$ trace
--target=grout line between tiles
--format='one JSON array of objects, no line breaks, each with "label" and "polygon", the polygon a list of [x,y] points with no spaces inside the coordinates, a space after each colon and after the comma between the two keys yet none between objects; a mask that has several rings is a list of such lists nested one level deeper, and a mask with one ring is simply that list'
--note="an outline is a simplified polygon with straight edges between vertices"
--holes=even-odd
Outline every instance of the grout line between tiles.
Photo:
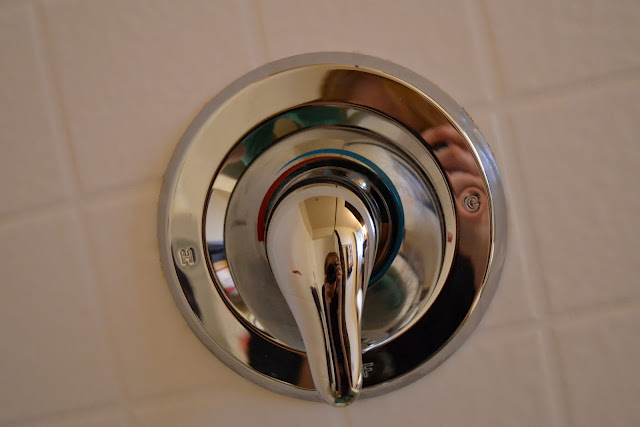
[{"label": "grout line between tiles", "polygon": [[535,327],[547,328],[551,329],[560,327],[577,322],[581,322],[593,320],[596,322],[598,317],[611,315],[611,313],[630,312],[640,312],[640,297],[633,299],[622,299],[616,302],[612,303],[595,304],[590,306],[564,310],[564,311],[556,313],[547,313],[544,317],[536,319],[528,319],[488,325],[482,328],[484,331],[491,332],[505,330],[520,330]]},{"label": "grout line between tiles", "polygon": [[473,35],[473,42],[475,57],[477,63],[484,83],[488,102],[483,103],[489,105],[494,105],[498,99],[504,98],[504,93],[501,75],[496,66],[497,53],[489,30],[485,28],[487,24],[488,19],[484,10],[478,2],[471,0],[466,1],[466,7],[470,29]]},{"label": "grout line between tiles", "polygon": [[571,98],[578,96],[589,96],[595,93],[630,84],[640,84],[640,68],[632,68],[624,70],[614,71],[597,76],[563,85],[554,85],[541,88],[535,91],[531,91],[519,94],[514,94],[506,97],[505,100],[506,105],[511,108],[528,108],[534,105],[543,103],[552,102],[562,99]]},{"label": "grout line between tiles", "polygon": [[560,361],[560,356],[558,347],[553,338],[553,331],[549,325],[545,325],[541,330],[541,344],[542,350],[543,364],[545,371],[546,380],[549,385],[550,392],[548,397],[548,401],[553,410],[553,415],[556,425],[573,425],[569,408],[568,400],[569,392],[566,385],[564,371]]},{"label": "grout line between tiles", "polygon": [[248,48],[251,60],[251,65],[255,68],[264,64],[269,61],[269,55],[264,24],[259,5],[256,0],[243,0],[238,3],[242,13],[247,39]]},{"label": "grout line between tiles", "polygon": [[[551,298],[549,292],[549,286],[546,279],[542,262],[538,254],[542,253],[542,245],[538,238],[533,221],[531,207],[526,197],[526,190],[529,186],[528,185],[526,176],[521,172],[523,168],[520,167],[517,174],[518,186],[522,191],[518,192],[516,201],[513,205],[514,214],[521,218],[525,226],[521,231],[524,235],[522,241],[529,241],[531,247],[526,249],[522,248],[530,263],[525,266],[529,273],[526,277],[538,276],[542,286],[529,286],[529,291],[534,298],[536,309],[542,318],[549,317],[552,311]],[[502,116],[498,124],[501,137],[515,140],[514,134],[510,119],[504,111],[498,114]],[[523,159],[517,144],[512,144],[513,148],[511,154],[512,160],[518,165],[523,164]]]},{"label": "grout line between tiles", "polygon": [[500,110],[506,112],[513,110],[525,110],[560,101],[568,100],[578,97],[584,97],[595,96],[599,93],[630,85],[640,85],[640,68],[635,68],[621,71],[609,73],[569,85],[546,87],[534,92],[530,92],[519,94],[506,95],[498,101],[493,99],[470,104],[465,107],[473,111],[487,111],[492,112]]},{"label": "grout line between tiles", "polygon": [[80,200],[84,208],[95,205],[108,204],[120,200],[151,192],[160,193],[161,185],[161,179],[157,177],[156,177],[121,186],[105,188],[106,189],[97,190],[80,196]]},{"label": "grout line between tiles", "polygon": [[[160,193],[160,178],[152,178],[150,179],[136,182],[125,185],[96,190],[85,194],[77,194],[77,201],[83,208],[87,208],[97,205],[116,203],[124,199],[151,192]],[[71,200],[59,200],[52,202],[44,203],[26,208],[0,214],[0,230],[9,227],[26,222],[39,219],[43,219],[48,216],[72,210],[74,205]],[[66,160],[60,160],[62,169],[69,167],[64,164]],[[61,150],[60,156],[64,155]]]},{"label": "grout line between tiles", "polygon": [[36,36],[36,46],[41,62],[49,106],[52,115],[55,119],[60,129],[61,140],[57,139],[55,143],[62,154],[63,171],[66,171],[65,176],[68,186],[71,190],[71,198],[70,205],[77,219],[77,224],[79,228],[81,249],[87,254],[87,273],[93,285],[91,294],[96,311],[96,318],[105,340],[107,359],[111,362],[108,368],[113,373],[117,404],[124,412],[125,420],[129,422],[134,421],[131,409],[125,397],[126,389],[122,373],[121,363],[116,353],[115,339],[107,321],[107,311],[98,278],[96,266],[96,259],[91,246],[89,235],[90,227],[82,206],[80,182],[77,160],[74,155],[71,139],[71,129],[64,109],[62,90],[59,85],[59,80],[56,75],[54,51],[49,38],[45,11],[41,0],[37,0],[32,3],[33,18]]},{"label": "grout line between tiles", "polygon": [[44,415],[32,417],[24,417],[18,420],[9,421],[6,425],[8,427],[18,427],[37,426],[49,423],[59,423],[83,417],[99,416],[99,415],[108,413],[110,414],[117,413],[121,408],[113,404],[107,404],[105,405],[98,405],[79,408],[56,411]]},{"label": "grout line between tiles", "polygon": [[488,80],[485,84],[489,87],[489,102],[503,101],[506,97],[506,93],[504,81],[504,77],[499,67],[499,59],[494,36],[490,28],[490,20],[483,1],[479,2],[472,0],[467,0],[467,9],[469,12],[471,29],[474,36],[474,46],[478,55],[477,59],[484,78]]},{"label": "grout line between tiles", "polygon": [[[522,164],[522,158],[516,144],[507,144],[506,140],[514,140],[513,133],[507,113],[508,109],[503,101],[499,99],[495,103],[497,122],[497,136],[501,141],[500,147],[505,150],[504,163],[514,162],[512,166],[505,166],[510,172],[510,176],[516,181],[513,186],[525,191],[511,191],[510,197],[515,198],[511,204],[511,214],[518,218],[523,226],[519,231],[523,234],[519,249],[523,258],[529,262],[522,262],[525,275],[528,279],[526,291],[534,304],[534,310],[539,319],[534,322],[540,325],[541,343],[544,359],[545,379],[550,395],[548,402],[555,424],[561,426],[571,425],[569,412],[567,391],[560,379],[563,378],[562,366],[557,363],[559,356],[559,350],[550,337],[551,333],[550,324],[559,318],[551,314],[547,283],[538,254],[541,254],[541,246],[534,229],[530,207],[525,195],[526,188],[526,179],[520,167],[512,167]],[[536,276],[544,286],[538,287],[531,278]],[[530,242],[528,247],[524,242]]]},{"label": "grout line between tiles", "polygon": [[[506,120],[502,93],[489,93],[490,104],[494,106],[496,136],[502,159],[502,168],[510,173],[503,175],[511,177],[510,185],[505,189],[510,189],[509,197],[517,197],[516,201],[508,204],[511,217],[524,219],[519,222],[525,225],[516,231],[511,223],[510,233],[518,232],[521,239],[514,239],[520,242],[518,249],[520,253],[534,259],[536,266],[540,265],[537,258],[535,248],[532,255],[524,243],[532,236],[531,223],[527,207],[526,199],[515,195],[514,187],[520,189],[525,188],[521,168],[517,167],[520,163],[515,146],[508,144],[506,136],[510,133],[504,125]],[[480,45],[483,53],[491,57],[491,61],[481,61],[481,67],[488,67],[484,74],[490,81],[489,86],[498,92],[502,86],[502,79],[497,70],[498,59],[493,40],[490,35],[488,16],[482,6],[470,0],[469,9],[476,16],[471,19],[473,23],[472,27],[475,34],[474,40]],[[539,318],[544,312],[535,291],[535,286],[532,279],[533,275],[527,274],[526,290],[529,297],[533,299],[535,315]],[[529,268],[525,264],[523,268]],[[522,191],[516,193],[521,195]]]},{"label": "grout line between tiles", "polygon": [[570,323],[586,321],[597,318],[601,316],[606,316],[619,313],[632,312],[640,312],[640,297],[634,298],[622,298],[614,302],[600,303],[573,309],[565,309],[561,312],[550,314],[549,317],[553,322],[554,326],[564,326]]},{"label": "grout line between tiles", "polygon": [[249,0],[253,3],[255,12],[258,19],[259,27],[258,38],[261,42],[263,48],[265,61],[271,61],[273,60],[271,51],[269,47],[269,43],[267,41],[267,37],[266,22],[264,16],[261,0]]},{"label": "grout line between tiles", "polygon": [[[516,167],[522,164],[522,157],[516,144],[507,144],[507,140],[514,140],[513,132],[507,111],[509,111],[508,102],[498,99],[495,104],[497,119],[498,137],[501,141],[501,147],[509,153],[505,156],[505,163],[512,162],[512,166],[505,166],[510,172],[511,178],[515,180],[513,187],[520,188],[519,192],[511,191],[510,197],[515,198],[511,204],[511,214],[520,219],[519,223],[523,224],[519,231],[523,233],[519,249],[524,260],[529,260],[522,263],[525,275],[528,279],[526,291],[534,304],[534,310],[539,319],[535,322],[540,325],[541,343],[541,348],[543,355],[543,364],[545,371],[545,382],[549,391],[548,403],[551,411],[551,416],[555,424],[559,426],[570,426],[570,419],[568,401],[568,393],[561,380],[563,373],[561,365],[556,363],[559,358],[559,350],[550,337],[552,323],[560,321],[561,317],[552,315],[548,291],[548,287],[539,255],[541,251],[541,246],[536,234],[531,215],[531,208],[526,196],[527,183],[521,167]],[[537,278],[544,286],[538,287],[532,277]],[[523,242],[529,242],[528,246]]]},{"label": "grout line between tiles", "polygon": [[[516,166],[523,164],[516,145],[508,145],[504,139],[507,134],[504,123],[511,103],[506,96],[505,83],[499,67],[500,62],[495,39],[491,30],[491,23],[485,3],[477,4],[472,1],[468,1],[469,10],[472,15],[472,29],[475,34],[474,40],[483,58],[479,62],[484,71],[485,78],[489,79],[487,85],[495,92],[488,95],[489,103],[495,110],[497,118],[497,137],[500,141],[500,146],[504,163],[514,162],[513,167],[505,166],[510,172],[509,176],[516,180],[511,187],[510,197],[514,197],[513,187],[525,189],[525,182],[521,167]],[[550,398],[548,402],[551,417],[557,425],[568,425],[568,396],[562,384],[557,381],[562,376],[561,367],[554,362],[559,357],[558,348],[549,340],[550,331],[548,315],[549,305],[545,303],[543,295],[535,290],[534,275],[526,273],[526,290],[534,305],[539,317],[533,322],[540,326],[541,340],[542,361],[546,374],[545,384],[550,393]],[[518,232],[525,234],[520,236],[520,254],[532,259],[536,266],[542,266],[538,258],[539,250],[539,245],[533,233],[533,225],[529,213],[528,201],[522,195],[523,191],[517,191],[520,196],[516,202],[511,204],[511,213],[526,220]],[[524,242],[531,242],[531,248],[527,247]],[[491,58],[487,61],[484,57]],[[544,275],[541,278],[544,283]]]},{"label": "grout line between tiles", "polygon": [[[505,113],[501,111],[496,114],[496,132],[500,147],[503,148],[503,167],[512,180],[510,185],[511,193],[510,213],[512,218],[510,232],[519,234],[519,239],[517,239],[521,265],[523,269],[524,276],[527,280],[526,292],[533,303],[534,312],[537,318],[544,317],[549,310],[549,306],[546,302],[546,295],[543,288],[535,285],[537,281],[543,282],[544,278],[541,273],[542,268],[538,253],[538,246],[533,227],[533,223],[527,203],[525,191],[513,191],[514,187],[521,190],[526,189],[525,178],[517,166],[521,163],[516,146],[508,148],[508,140],[513,140],[512,132]],[[522,225],[515,230],[516,218],[518,219],[517,223]],[[532,242],[527,246],[524,242]]]},{"label": "grout line between tiles", "polygon": [[58,201],[59,202],[43,204],[37,207],[24,210],[21,210],[0,216],[0,230],[12,227],[18,225],[34,221],[43,220],[47,218],[70,212],[72,208],[68,202]]},{"label": "grout line between tiles", "polygon": [[62,197],[55,200],[45,202],[41,202],[24,207],[10,210],[2,213],[0,213],[0,228],[4,226],[6,223],[10,223],[21,220],[25,215],[27,216],[37,214],[41,214],[44,212],[59,210],[69,205],[67,197]]}]

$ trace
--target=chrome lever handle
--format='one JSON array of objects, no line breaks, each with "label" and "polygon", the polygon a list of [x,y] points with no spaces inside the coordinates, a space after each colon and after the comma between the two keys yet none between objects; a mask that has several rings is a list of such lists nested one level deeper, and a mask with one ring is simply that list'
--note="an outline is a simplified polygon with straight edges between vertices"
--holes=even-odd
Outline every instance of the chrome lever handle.
[{"label": "chrome lever handle", "polygon": [[337,184],[321,183],[301,187],[284,196],[273,211],[266,227],[266,245],[268,259],[275,278],[295,318],[301,333],[315,387],[325,401],[333,406],[347,406],[359,396],[363,381],[360,322],[365,291],[370,278],[377,245],[376,234],[379,225],[375,214],[357,194]]}]

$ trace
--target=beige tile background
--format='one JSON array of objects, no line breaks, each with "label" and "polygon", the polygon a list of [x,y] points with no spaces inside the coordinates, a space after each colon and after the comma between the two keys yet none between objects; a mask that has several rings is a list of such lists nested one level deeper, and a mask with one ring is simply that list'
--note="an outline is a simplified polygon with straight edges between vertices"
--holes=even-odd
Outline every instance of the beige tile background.
[{"label": "beige tile background", "polygon": [[[312,1],[8,0],[0,3],[0,266],[3,278],[0,289],[0,425],[76,426],[85,425],[198,426],[221,425],[481,425],[640,426],[640,249],[640,200],[636,183],[640,181],[640,4],[635,0],[449,1]],[[156,204],[162,176],[177,140],[201,107],[229,82],[256,66],[288,55],[319,50],[357,51],[386,58],[418,71],[448,92],[470,112],[494,149],[504,176],[510,207],[512,232],[504,278],[485,320],[455,355],[427,377],[399,391],[340,410],[275,395],[240,378],[211,355],[192,334],[173,302],[161,273],[155,239]]]}]

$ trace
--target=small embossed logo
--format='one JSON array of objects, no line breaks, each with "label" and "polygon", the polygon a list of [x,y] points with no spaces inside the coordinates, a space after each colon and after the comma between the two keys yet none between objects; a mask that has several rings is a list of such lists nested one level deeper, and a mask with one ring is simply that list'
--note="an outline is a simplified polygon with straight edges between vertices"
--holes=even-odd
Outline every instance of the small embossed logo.
[{"label": "small embossed logo", "polygon": [[195,264],[195,253],[193,248],[186,248],[184,249],[180,249],[178,253],[179,256],[178,256],[180,264],[184,267],[191,266]]},{"label": "small embossed logo", "polygon": [[370,373],[373,372],[374,368],[374,363],[372,362],[366,362],[368,363],[363,363],[363,374],[364,378],[368,378]]},{"label": "small embossed logo", "polygon": [[464,205],[466,209],[470,212],[477,212],[480,208],[480,203],[478,195],[474,194],[469,194],[471,195],[467,195],[464,199]]}]

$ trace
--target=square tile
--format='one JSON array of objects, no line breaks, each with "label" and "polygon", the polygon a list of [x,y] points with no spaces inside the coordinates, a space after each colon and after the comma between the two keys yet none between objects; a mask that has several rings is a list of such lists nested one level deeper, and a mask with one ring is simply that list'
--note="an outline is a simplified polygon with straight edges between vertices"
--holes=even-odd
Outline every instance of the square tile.
[{"label": "square tile", "polygon": [[228,370],[198,339],[181,315],[172,297],[161,269],[156,237],[157,193],[155,189],[92,204],[87,210],[91,229],[90,234],[93,251],[96,255],[99,280],[118,357],[123,370],[127,395],[136,398],[191,388],[198,385],[220,383],[220,372]]},{"label": "square tile", "polygon": [[533,426],[550,425],[552,419],[544,366],[542,361],[540,338],[538,332],[500,333],[478,331],[449,359],[425,377],[405,387],[386,395],[357,402],[346,409],[351,425],[395,425],[400,423],[404,426],[442,425],[463,426],[529,425]]},{"label": "square tile", "polygon": [[634,309],[626,310],[615,309],[583,319],[564,322],[555,328],[555,337],[560,354],[568,396],[570,413],[573,423],[578,426],[585,425],[630,426],[640,425],[640,369],[638,362],[640,358],[640,311],[637,304]]},{"label": "square tile", "polygon": [[120,0],[105,2],[69,1],[45,2],[46,27],[55,59],[54,68],[61,88],[62,99],[83,189],[87,191],[125,185],[162,176],[170,156],[183,132],[205,103],[227,84],[249,70],[248,41],[244,33],[241,15],[236,2],[193,0],[177,2],[144,0]]},{"label": "square tile", "polygon": [[390,60],[411,69],[432,81],[463,104],[477,102],[486,98],[486,92],[477,61],[465,2],[457,0],[444,2],[428,1],[407,1],[397,2],[354,0],[334,0],[314,3],[312,7],[307,3],[293,0],[259,1],[259,10],[264,22],[267,49],[272,60],[296,54],[319,51],[349,51],[369,54]]},{"label": "square tile", "polygon": [[0,100],[0,192],[2,199],[0,206],[0,214],[19,210],[64,199],[69,196],[67,184],[63,177],[60,161],[61,154],[58,150],[61,142],[61,135],[53,108],[45,72],[45,65],[41,57],[35,30],[37,25],[29,2],[0,4]]},{"label": "square tile", "polygon": [[106,404],[115,400],[114,371],[107,349],[104,336],[96,315],[95,287],[87,271],[88,258],[82,246],[78,228],[71,214],[65,213],[0,226],[0,269],[3,273],[3,282],[0,288],[0,336],[5,344],[0,353],[0,375],[2,386],[0,394],[0,422],[40,416],[55,412]]},{"label": "square tile", "polygon": [[511,95],[571,84],[618,72],[633,70],[640,66],[640,8],[635,0],[626,0],[604,3],[596,0],[570,1],[547,0],[532,2],[516,2],[501,0],[486,0],[486,8],[489,18],[489,30],[496,48],[499,65],[507,94]]},{"label": "square tile", "polygon": [[530,209],[550,305],[554,311],[615,301],[640,296],[636,271],[629,266],[640,265],[640,253],[637,249],[637,237],[640,230],[637,214],[640,209],[640,199],[636,197],[640,152],[637,146],[637,136],[640,132],[640,82],[630,81],[572,96],[558,97],[512,110],[511,117],[525,185],[524,192]]}]

